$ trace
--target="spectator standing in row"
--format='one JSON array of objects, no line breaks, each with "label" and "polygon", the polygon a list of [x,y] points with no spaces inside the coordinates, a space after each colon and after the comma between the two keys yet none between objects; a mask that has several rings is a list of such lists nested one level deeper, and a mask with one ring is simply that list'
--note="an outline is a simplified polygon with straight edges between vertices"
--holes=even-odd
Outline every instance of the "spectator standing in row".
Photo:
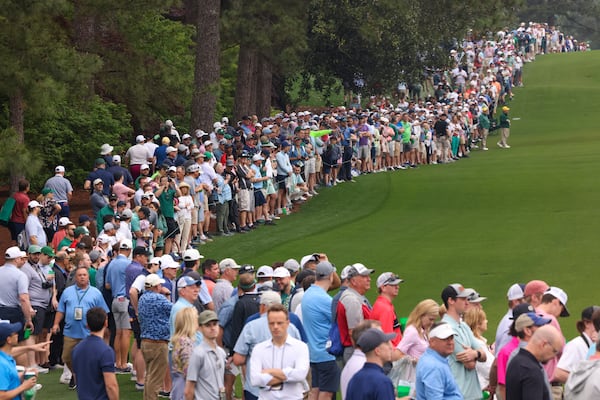
[{"label": "spectator standing in row", "polygon": [[[7,249],[4,255],[6,262],[0,270],[0,282],[2,282],[5,290],[0,291],[0,319],[7,320],[11,323],[21,323],[24,328],[33,329],[34,326],[32,320],[34,313],[29,296],[27,275],[21,269],[27,261],[27,254],[14,246]],[[19,331],[19,342],[24,341],[23,331]]]},{"label": "spectator standing in row", "polygon": [[115,371],[115,357],[113,349],[103,342],[104,332],[108,326],[108,318],[106,313],[101,307],[93,307],[86,314],[87,325],[90,331],[90,335],[81,341],[73,350],[73,371],[76,377],[78,383],[77,390],[78,398],[82,399],[87,398],[92,398],[102,400],[119,400],[119,385],[116,378]]},{"label": "spectator standing in row", "polygon": [[47,245],[47,238],[46,233],[41,223],[39,216],[41,212],[42,207],[40,203],[35,200],[28,202],[28,214],[25,225],[25,231],[26,245],[36,245],[43,247]]},{"label": "spectator standing in row", "polygon": [[564,345],[564,341],[561,334],[552,326],[545,326],[539,328],[533,335],[525,347],[520,349],[516,356],[510,361],[507,368],[506,383],[506,398],[512,400],[552,400],[552,393],[548,381],[543,371],[542,364],[555,357],[560,353]]},{"label": "spectator standing in row", "polygon": [[456,382],[448,364],[448,357],[454,353],[455,337],[455,331],[451,328],[449,324],[443,322],[434,325],[429,334],[429,347],[420,359],[416,369],[416,390],[417,400],[423,400],[439,398],[446,400],[462,400],[463,396]]},{"label": "spectator standing in row", "polygon": [[395,348],[400,342],[402,335],[400,327],[400,323],[394,310],[393,301],[398,295],[399,285],[404,281],[392,272],[385,272],[380,275],[377,280],[377,287],[379,295],[374,304],[370,317],[372,319],[380,321],[383,332],[388,333],[393,333],[396,335],[392,340],[392,344]]},{"label": "spectator standing in row", "polygon": [[19,234],[24,230],[27,217],[27,211],[30,200],[28,193],[30,189],[29,181],[23,179],[18,182],[18,191],[13,194],[12,196],[15,201],[14,207],[9,220],[8,227],[11,233],[11,239],[16,242]]},{"label": "spectator standing in row", "polygon": [[363,333],[358,340],[357,344],[365,354],[366,361],[362,369],[353,376],[348,385],[347,400],[358,400],[362,399],[379,400],[396,400],[393,382],[385,374],[383,368],[384,364],[392,361],[393,347],[390,341],[395,337],[395,333],[385,334],[380,329],[374,328],[370,328]]},{"label": "spectator standing in row", "polygon": [[332,312],[331,307],[332,299],[327,293],[332,284],[335,270],[332,264],[327,261],[321,261],[316,267],[316,282],[305,292],[300,304],[308,343],[312,377],[310,397],[314,399],[325,400],[334,398],[340,383],[340,371],[335,356],[329,354],[326,347],[332,322]]},{"label": "spectator standing in row", "polygon": [[[73,371],[72,360],[72,349],[82,340],[89,335],[89,330],[87,327],[86,316],[89,309],[96,307],[100,307],[107,313],[109,310],[100,291],[94,287],[90,285],[88,267],[77,267],[74,273],[74,278],[75,284],[68,287],[64,290],[60,299],[51,332],[55,334],[59,332],[61,322],[64,317],[65,323],[63,333],[64,344],[63,349],[62,358],[69,370]],[[69,383],[69,389],[76,389],[76,382],[74,376]]]},{"label": "spectator standing in row", "polygon": [[475,400],[481,398],[481,389],[475,368],[475,362],[485,362],[486,358],[486,354],[480,350],[481,344],[476,339],[468,325],[462,321],[461,315],[467,310],[468,298],[470,291],[465,290],[463,286],[459,284],[453,284],[446,287],[443,291],[441,297],[447,310],[447,312],[441,320],[447,323],[455,333],[455,343],[453,353],[448,356],[450,368],[465,400]]},{"label": "spectator standing in row", "polygon": [[[271,334],[271,338],[256,345],[250,359],[250,380],[253,385],[261,388],[259,398],[264,399],[278,399],[283,396],[296,399],[302,398],[306,377],[309,371],[309,353],[307,345],[301,341],[288,336],[288,328],[290,323],[287,309],[282,304],[271,306],[267,313],[268,326]],[[281,392],[276,394],[273,392]]]},{"label": "spectator standing in row", "polygon": [[157,400],[165,375],[165,371],[169,368],[168,355],[168,345],[170,337],[169,324],[169,320],[173,304],[161,293],[163,280],[157,274],[149,274],[145,280],[145,292],[140,298],[138,304],[138,309],[142,342],[141,349],[144,358],[146,369],[144,392],[143,396],[144,400]]},{"label": "spectator standing in row", "polygon": [[219,320],[217,314],[211,310],[205,310],[199,316],[198,321],[200,326],[200,330],[204,338],[201,344],[195,348],[190,358],[187,374],[187,379],[185,389],[185,400],[190,400],[204,398],[215,400],[223,399],[225,396],[224,378],[225,370],[226,354],[222,348],[218,346],[216,341],[219,331]]},{"label": "spectator standing in row", "polygon": [[69,203],[72,199],[73,189],[71,182],[65,177],[65,166],[59,165],[54,168],[55,175],[47,180],[44,185],[44,188],[51,189],[54,194],[54,198],[61,208],[59,215],[61,217],[70,217],[70,210]]},{"label": "spectator standing in row", "polygon": [[128,149],[125,155],[125,162],[128,163],[132,178],[135,180],[140,174],[141,165],[146,164],[151,164],[153,160],[153,155],[145,144],[146,138],[142,135],[138,135],[136,138],[136,144],[128,148]]}]

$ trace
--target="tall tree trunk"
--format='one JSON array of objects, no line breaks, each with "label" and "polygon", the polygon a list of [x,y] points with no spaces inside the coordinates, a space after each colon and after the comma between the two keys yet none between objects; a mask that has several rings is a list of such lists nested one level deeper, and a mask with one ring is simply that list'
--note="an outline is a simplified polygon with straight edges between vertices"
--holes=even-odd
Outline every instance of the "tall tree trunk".
[{"label": "tall tree trunk", "polygon": [[[72,39],[75,48],[81,52],[85,53],[89,52],[94,53],[94,45],[96,42],[97,20],[95,13],[85,4],[86,2],[82,0],[75,0],[74,5]],[[89,94],[93,96],[95,88],[94,77],[91,76],[88,83],[89,87]]]},{"label": "tall tree trunk", "polygon": [[[15,91],[9,99],[9,122],[10,126],[17,134],[17,139],[20,144],[24,144],[24,99],[22,89],[16,89]],[[19,180],[24,178],[23,173],[11,168],[10,185],[10,189],[11,193],[18,191],[18,184]]]},{"label": "tall tree trunk", "polygon": [[219,16],[220,12],[220,0],[199,0],[198,5],[196,50],[195,71],[195,86],[192,100],[191,121],[190,133],[198,129],[210,130],[214,121],[214,116],[219,91],[220,71],[220,64],[219,60],[220,48]]},{"label": "tall tree trunk", "polygon": [[256,112],[255,107],[256,70],[257,54],[255,50],[245,45],[241,45],[239,53],[237,75],[237,79],[234,106],[234,118],[237,122],[244,115],[254,114]]},{"label": "tall tree trunk", "polygon": [[273,77],[272,70],[272,63],[265,57],[260,57],[259,59],[257,73],[256,102],[256,108],[259,118],[270,115],[272,95],[272,81]]}]

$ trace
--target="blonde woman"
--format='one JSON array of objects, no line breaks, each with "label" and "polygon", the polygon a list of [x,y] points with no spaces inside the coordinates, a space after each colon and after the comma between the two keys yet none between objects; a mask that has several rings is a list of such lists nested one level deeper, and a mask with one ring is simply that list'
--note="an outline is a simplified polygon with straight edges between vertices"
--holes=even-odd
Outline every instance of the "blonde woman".
[{"label": "blonde woman", "polygon": [[198,313],[195,307],[187,307],[178,312],[175,319],[175,331],[171,339],[172,351],[172,379],[171,400],[183,400],[189,358],[196,344],[196,333],[198,329]]},{"label": "blonde woman", "polygon": [[486,355],[486,360],[484,363],[480,362],[476,362],[476,369],[481,388],[485,390],[489,389],[489,375],[490,369],[494,361],[494,353],[492,352],[487,344],[487,339],[482,335],[487,329],[488,322],[486,314],[483,309],[477,308],[470,308],[463,316],[465,322],[471,329],[476,339],[481,342],[481,349],[485,349]]},{"label": "blonde woman", "polygon": [[416,362],[429,346],[429,340],[428,333],[432,325],[439,317],[439,306],[433,299],[426,299],[417,304],[409,316],[407,322],[406,327],[401,340],[397,347],[400,351],[410,357]]}]

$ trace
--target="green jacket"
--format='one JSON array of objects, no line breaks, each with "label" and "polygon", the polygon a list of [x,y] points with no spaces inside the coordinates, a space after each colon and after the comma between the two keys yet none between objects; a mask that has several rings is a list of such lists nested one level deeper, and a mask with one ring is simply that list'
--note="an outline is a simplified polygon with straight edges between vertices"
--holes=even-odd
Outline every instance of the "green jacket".
[{"label": "green jacket", "polygon": [[510,121],[509,117],[507,113],[503,112],[500,116],[500,128],[510,128]]}]

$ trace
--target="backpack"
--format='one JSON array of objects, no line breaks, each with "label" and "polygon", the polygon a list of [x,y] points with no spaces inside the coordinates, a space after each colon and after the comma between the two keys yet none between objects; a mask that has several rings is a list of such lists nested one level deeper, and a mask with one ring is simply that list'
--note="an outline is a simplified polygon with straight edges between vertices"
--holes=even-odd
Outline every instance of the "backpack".
[{"label": "backpack", "polygon": [[5,202],[0,210],[0,225],[3,226],[8,227],[8,224],[10,219],[12,215],[13,210],[16,203],[16,201],[11,195]]},{"label": "backpack", "polygon": [[[339,356],[343,355],[344,351],[344,347],[341,341],[341,337],[337,320],[337,310],[333,316],[332,314],[332,323],[330,329],[328,333],[328,340],[326,344],[326,349],[330,354],[335,356]],[[338,307],[344,307],[342,303],[338,303]]]}]

